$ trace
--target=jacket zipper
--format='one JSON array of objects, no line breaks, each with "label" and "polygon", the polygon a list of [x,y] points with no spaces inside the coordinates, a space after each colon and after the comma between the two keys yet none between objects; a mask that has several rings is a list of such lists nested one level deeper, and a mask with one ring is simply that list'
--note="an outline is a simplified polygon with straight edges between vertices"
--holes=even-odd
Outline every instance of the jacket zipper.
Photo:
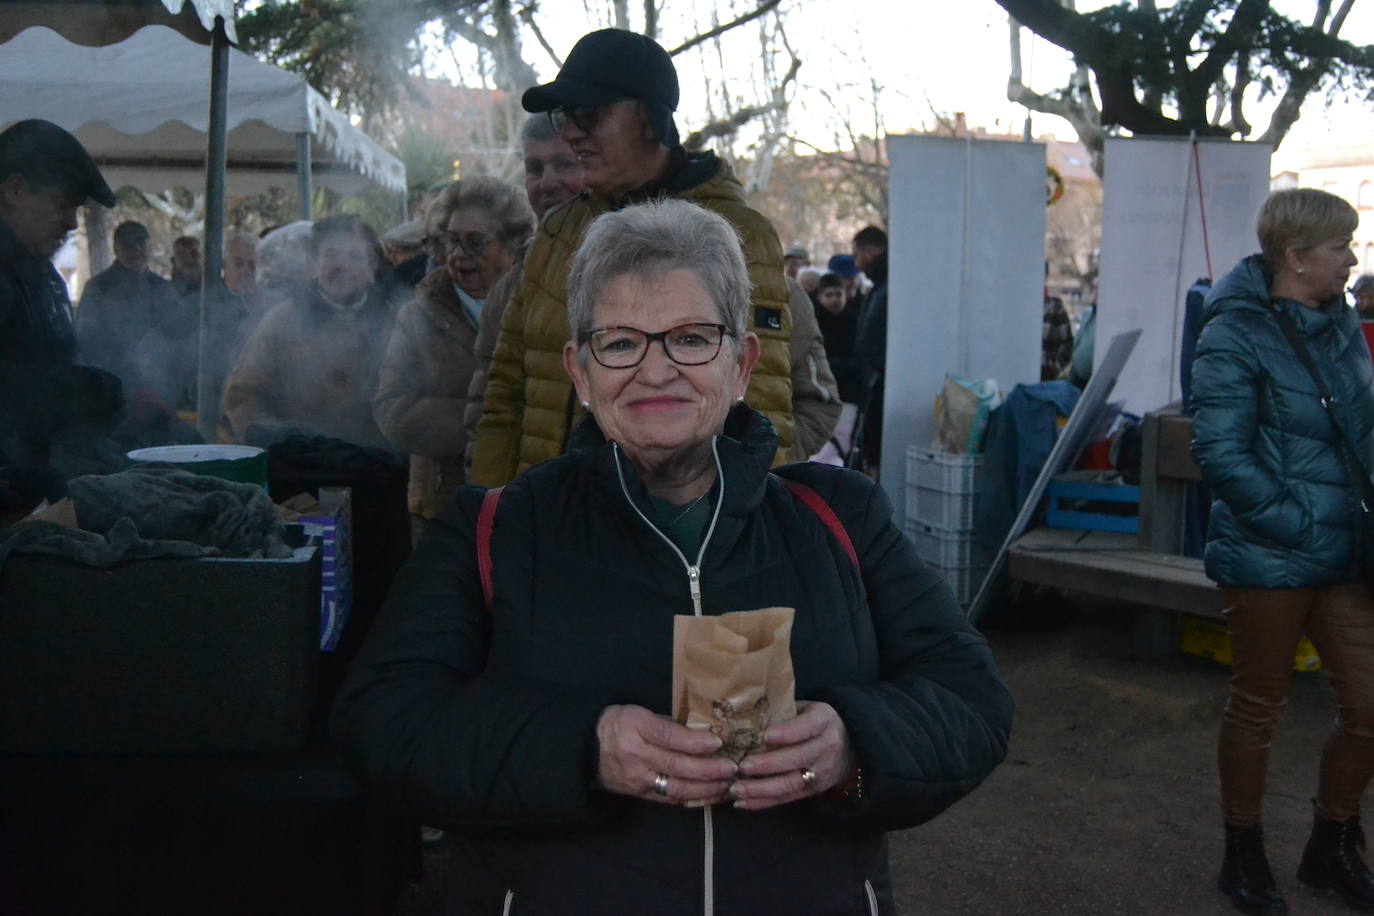
[{"label": "jacket zipper", "polygon": [[[619,444],[612,443],[617,473],[623,494],[631,507],[650,529],[659,536],[678,557],[686,568],[690,595],[692,599],[694,616],[702,617],[701,588],[701,567],[706,549],[714,532],[724,500],[725,481],[717,447],[717,438],[712,438],[712,449],[719,485],[715,509],[709,526],[699,549],[695,565],[689,562],[685,555],[635,504],[629,493],[620,459]],[[714,841],[712,805],[702,807],[704,828],[703,871],[704,875],[703,902],[703,916],[714,916]]]}]

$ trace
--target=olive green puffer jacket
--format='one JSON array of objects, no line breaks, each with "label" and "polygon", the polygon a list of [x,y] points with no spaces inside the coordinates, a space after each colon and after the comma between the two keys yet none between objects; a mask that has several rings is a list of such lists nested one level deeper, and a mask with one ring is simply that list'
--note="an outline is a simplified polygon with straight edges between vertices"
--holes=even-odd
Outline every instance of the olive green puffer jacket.
[{"label": "olive green puffer jacket", "polygon": [[[534,464],[560,455],[572,426],[580,416],[561,356],[570,334],[566,313],[568,267],[592,220],[619,204],[585,194],[548,213],[536,233],[523,267],[523,276],[503,316],[499,340],[490,369],[469,482],[486,486],[502,486]],[[794,435],[789,344],[792,328],[781,246],[769,221],[745,203],[742,188],[725,162],[709,153],[694,155],[664,192],[695,203],[724,217],[741,233],[753,291],[749,328],[760,337],[761,355],[746,395],[749,405],[765,414],[777,429],[781,442],[780,459],[786,460]]]},{"label": "olive green puffer jacket", "polygon": [[1358,500],[1336,433],[1322,405],[1315,384],[1285,338],[1271,310],[1275,306],[1291,317],[1334,398],[1342,425],[1352,437],[1367,468],[1374,457],[1374,400],[1370,354],[1355,313],[1337,298],[1316,310],[1287,299],[1271,300],[1269,292],[1272,277],[1259,255],[1244,259],[1207,297],[1192,379],[1192,403],[1196,411],[1192,452],[1215,496],[1204,557],[1208,575],[1224,587],[1296,588],[1350,581],[1357,575]]}]

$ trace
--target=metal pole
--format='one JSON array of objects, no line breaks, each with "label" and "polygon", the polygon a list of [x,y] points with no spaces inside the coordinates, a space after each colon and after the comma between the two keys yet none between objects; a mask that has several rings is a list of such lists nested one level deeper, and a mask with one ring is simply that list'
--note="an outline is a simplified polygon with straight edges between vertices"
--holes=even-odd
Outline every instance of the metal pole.
[{"label": "metal pole", "polygon": [[309,221],[313,220],[311,145],[311,135],[307,132],[296,133],[297,180],[299,219]]},{"label": "metal pole", "polygon": [[222,264],[224,229],[224,200],[227,151],[227,101],[229,66],[229,44],[222,19],[217,18],[212,35],[209,113],[209,132],[207,146],[203,273],[198,341],[197,408],[197,427],[206,442],[215,442],[223,380],[213,377],[214,349],[224,343],[210,339],[211,318],[223,307]]}]

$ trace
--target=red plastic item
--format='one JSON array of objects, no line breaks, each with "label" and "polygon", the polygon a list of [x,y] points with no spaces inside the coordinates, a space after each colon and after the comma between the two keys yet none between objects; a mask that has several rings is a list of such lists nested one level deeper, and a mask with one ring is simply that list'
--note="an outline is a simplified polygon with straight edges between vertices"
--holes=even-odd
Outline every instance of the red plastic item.
[{"label": "red plastic item", "polygon": [[1088,445],[1084,450],[1077,464],[1076,468],[1080,470],[1114,470],[1110,457],[1110,439],[1102,439]]}]

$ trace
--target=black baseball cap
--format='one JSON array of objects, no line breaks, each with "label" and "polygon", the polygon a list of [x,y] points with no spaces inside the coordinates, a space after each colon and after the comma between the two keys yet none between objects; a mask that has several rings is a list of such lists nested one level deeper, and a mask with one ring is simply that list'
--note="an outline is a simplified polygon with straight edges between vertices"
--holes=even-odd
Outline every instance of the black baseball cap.
[{"label": "black baseball cap", "polygon": [[17,173],[35,184],[58,187],[83,201],[90,198],[107,207],[115,206],[115,196],[88,152],[72,134],[54,123],[40,119],[30,119],[15,123],[0,134],[0,178]]},{"label": "black baseball cap", "polygon": [[528,89],[522,96],[522,107],[529,112],[545,112],[560,108],[590,108],[629,98],[644,102],[650,125],[661,142],[670,146],[678,141],[671,117],[679,102],[679,85],[675,68],[667,51],[649,37],[620,29],[603,29],[583,36],[572,49],[554,81]]}]

